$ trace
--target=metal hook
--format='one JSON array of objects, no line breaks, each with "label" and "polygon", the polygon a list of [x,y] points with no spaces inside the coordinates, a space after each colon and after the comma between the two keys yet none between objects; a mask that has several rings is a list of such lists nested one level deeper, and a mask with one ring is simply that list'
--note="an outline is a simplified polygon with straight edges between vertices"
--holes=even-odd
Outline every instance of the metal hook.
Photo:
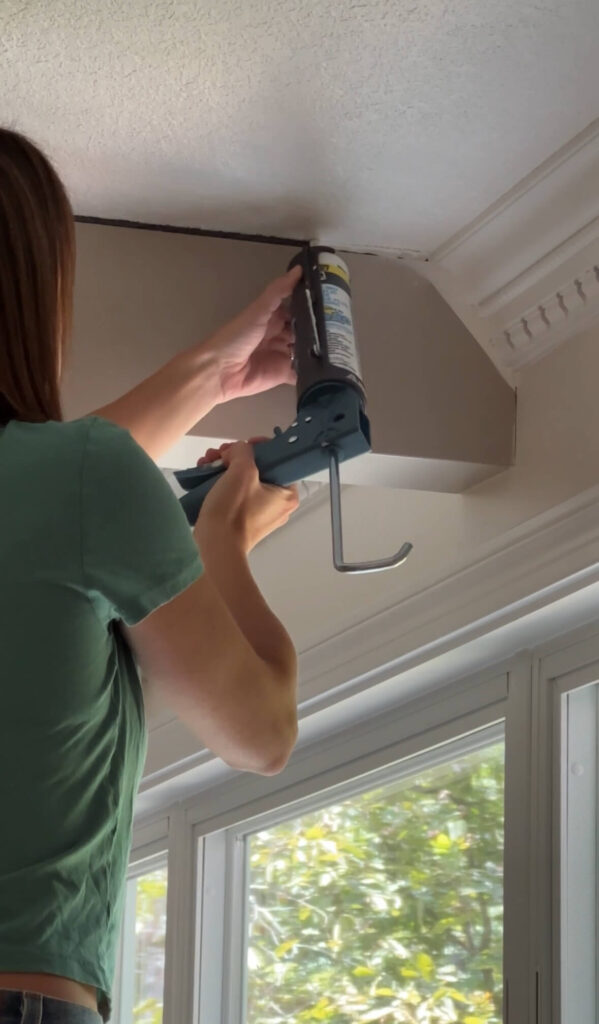
[{"label": "metal hook", "polygon": [[339,462],[338,452],[334,446],[329,447],[330,492],[334,566],[338,571],[346,573],[366,573],[385,570],[399,566],[406,560],[412,549],[413,545],[408,542],[404,543],[397,553],[386,559],[375,561],[352,563],[345,563],[343,556],[343,544],[341,510]]}]

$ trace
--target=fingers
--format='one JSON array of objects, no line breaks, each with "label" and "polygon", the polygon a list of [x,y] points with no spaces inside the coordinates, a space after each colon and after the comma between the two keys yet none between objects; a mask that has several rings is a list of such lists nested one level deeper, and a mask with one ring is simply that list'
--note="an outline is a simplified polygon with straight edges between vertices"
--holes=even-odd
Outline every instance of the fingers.
[{"label": "fingers", "polygon": [[225,466],[228,468],[234,465],[241,467],[244,466],[248,467],[252,466],[257,474],[257,469],[255,464],[253,450],[249,443],[242,441],[227,443],[221,446],[220,455]]},{"label": "fingers", "polygon": [[266,489],[276,491],[279,495],[283,494],[285,497],[287,502],[289,515],[291,515],[298,507],[300,503],[298,487],[294,485],[288,486],[284,486],[268,484],[262,484]]},{"label": "fingers", "polygon": [[259,350],[254,357],[254,364],[257,372],[262,372],[268,375],[271,380],[276,380],[276,384],[287,384],[296,385],[297,375],[291,361],[291,353],[289,345],[285,344],[263,352]]},{"label": "fingers", "polygon": [[256,301],[256,306],[259,310],[262,318],[268,321],[270,317],[292,293],[295,286],[301,278],[302,274],[302,267],[296,266],[289,271],[284,275],[271,282]]},{"label": "fingers", "polygon": [[248,442],[225,442],[217,448],[208,448],[204,456],[197,461],[197,465],[208,465],[218,461],[223,461],[228,465],[224,458],[225,453],[229,451],[235,445],[251,446],[259,442],[268,441],[270,438],[266,436],[256,436],[248,439]]},{"label": "fingers", "polygon": [[271,282],[266,291],[271,294],[273,301],[273,309],[280,304],[283,300],[291,295],[294,288],[301,278],[303,272],[301,266],[295,266],[285,274]]},{"label": "fingers", "polygon": [[289,316],[284,307],[279,306],[271,315],[266,328],[264,338],[269,338],[280,333],[282,330],[286,329],[289,322]]},{"label": "fingers", "polygon": [[294,332],[290,322],[289,321],[285,321],[278,331],[274,332],[269,336],[268,341],[273,342],[283,341],[288,345],[292,345],[294,342]]}]

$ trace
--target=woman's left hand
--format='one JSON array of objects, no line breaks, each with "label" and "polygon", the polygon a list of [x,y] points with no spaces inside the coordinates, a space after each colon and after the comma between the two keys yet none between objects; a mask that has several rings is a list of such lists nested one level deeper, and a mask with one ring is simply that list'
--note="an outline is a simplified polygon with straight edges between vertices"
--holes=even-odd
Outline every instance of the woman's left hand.
[{"label": "woman's left hand", "polygon": [[296,376],[291,364],[293,334],[286,303],[302,273],[300,266],[271,282],[258,298],[236,317],[213,335],[202,348],[216,358],[221,402],[262,392],[281,384],[295,384]]}]

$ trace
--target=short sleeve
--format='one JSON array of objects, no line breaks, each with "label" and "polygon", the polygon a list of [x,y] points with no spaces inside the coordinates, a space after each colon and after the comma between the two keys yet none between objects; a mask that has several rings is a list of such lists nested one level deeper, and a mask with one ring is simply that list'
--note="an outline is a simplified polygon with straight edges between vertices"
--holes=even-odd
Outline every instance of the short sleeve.
[{"label": "short sleeve", "polygon": [[111,618],[121,619],[128,625],[135,625],[153,611],[179,594],[202,574],[202,562],[185,514],[163,474],[127,431],[99,417],[90,417],[81,471],[81,554],[84,585],[89,592],[103,596],[112,611]]}]

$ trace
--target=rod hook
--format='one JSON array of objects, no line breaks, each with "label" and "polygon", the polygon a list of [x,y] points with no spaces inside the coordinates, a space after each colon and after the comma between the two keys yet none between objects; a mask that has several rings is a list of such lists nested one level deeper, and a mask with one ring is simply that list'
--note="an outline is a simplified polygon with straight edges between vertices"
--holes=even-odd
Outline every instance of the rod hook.
[{"label": "rod hook", "polygon": [[333,550],[333,560],[335,568],[340,572],[357,574],[381,571],[396,567],[405,562],[413,547],[411,543],[405,542],[397,552],[388,558],[379,560],[353,563],[344,562],[340,486],[339,457],[337,449],[331,444],[329,451],[330,496]]}]

